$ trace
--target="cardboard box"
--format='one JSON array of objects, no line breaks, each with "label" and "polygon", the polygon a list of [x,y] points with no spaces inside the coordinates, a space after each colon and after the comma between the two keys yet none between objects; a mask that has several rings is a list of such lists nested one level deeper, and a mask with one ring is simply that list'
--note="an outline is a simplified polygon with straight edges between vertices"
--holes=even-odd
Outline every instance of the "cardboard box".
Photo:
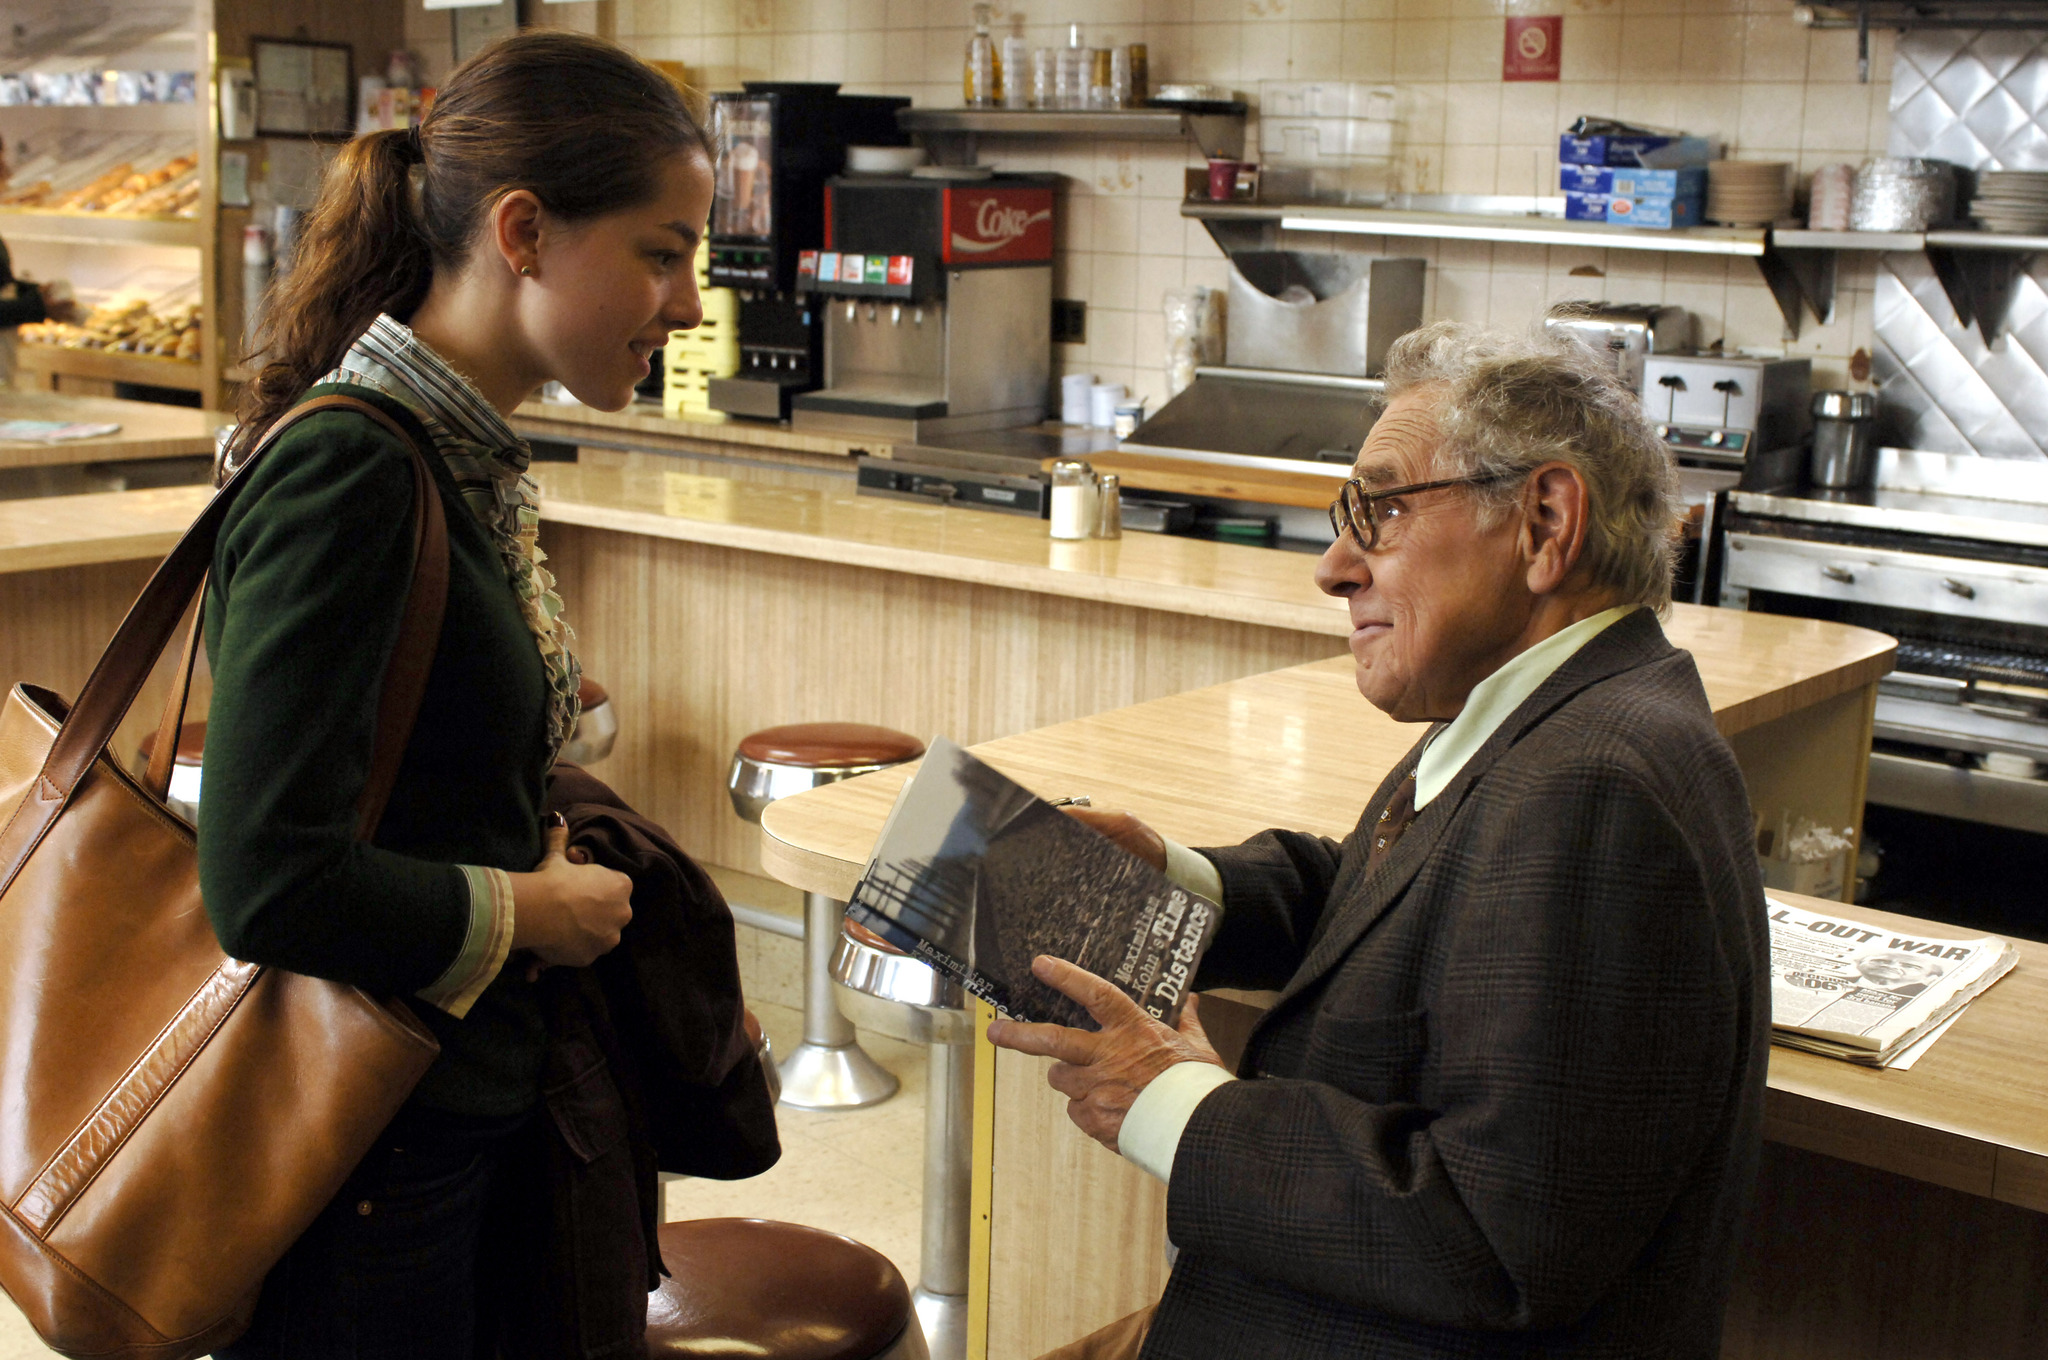
[{"label": "cardboard box", "polygon": [[1566,165],[1560,168],[1560,188],[1567,193],[1618,195],[1628,197],[1704,198],[1708,186],[1704,167],[1658,170],[1618,167]]},{"label": "cardboard box", "polygon": [[1652,135],[1598,135],[1580,138],[1565,133],[1560,139],[1559,159],[1561,164],[1650,168],[1676,168],[1701,165],[1714,158],[1712,145],[1703,137]]},{"label": "cardboard box", "polygon": [[1700,197],[1682,198],[1596,194],[1566,191],[1566,220],[1602,222],[1648,229],[1668,229],[1698,226],[1704,219],[1704,199]]}]

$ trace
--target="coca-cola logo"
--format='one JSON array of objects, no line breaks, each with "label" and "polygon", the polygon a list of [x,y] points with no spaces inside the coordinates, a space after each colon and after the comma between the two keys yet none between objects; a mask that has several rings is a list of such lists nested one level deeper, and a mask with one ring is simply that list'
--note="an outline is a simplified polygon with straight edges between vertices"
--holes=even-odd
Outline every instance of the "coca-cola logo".
[{"label": "coca-cola logo", "polygon": [[952,243],[955,250],[979,253],[996,250],[1024,236],[1034,224],[1051,218],[1051,208],[1045,208],[1034,212],[1022,207],[1008,205],[992,197],[980,201],[974,216],[974,237],[968,237],[957,231],[952,233]]}]

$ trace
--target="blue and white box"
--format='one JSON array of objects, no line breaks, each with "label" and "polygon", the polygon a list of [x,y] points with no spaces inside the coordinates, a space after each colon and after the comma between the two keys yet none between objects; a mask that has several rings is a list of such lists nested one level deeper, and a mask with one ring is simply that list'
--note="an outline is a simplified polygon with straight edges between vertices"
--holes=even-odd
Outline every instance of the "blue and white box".
[{"label": "blue and white box", "polygon": [[1704,215],[1703,197],[1631,196],[1566,191],[1565,196],[1566,220],[1603,222],[1649,229],[1672,229],[1701,225]]},{"label": "blue and white box", "polygon": [[1633,198],[1661,197],[1674,199],[1705,198],[1708,176],[1704,167],[1656,170],[1621,167],[1566,165],[1560,168],[1560,188],[1566,193],[1614,195]]},{"label": "blue and white box", "polygon": [[1714,158],[1712,144],[1705,138],[1680,135],[1644,134],[1600,134],[1582,137],[1565,134],[1560,137],[1559,158],[1561,164],[1645,168],[1677,168],[1703,165]]}]

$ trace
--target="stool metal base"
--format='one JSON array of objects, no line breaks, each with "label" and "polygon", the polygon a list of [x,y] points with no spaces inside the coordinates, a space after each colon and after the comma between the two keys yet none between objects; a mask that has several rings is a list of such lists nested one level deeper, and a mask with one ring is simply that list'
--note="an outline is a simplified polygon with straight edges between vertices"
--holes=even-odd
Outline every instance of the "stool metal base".
[{"label": "stool metal base", "polygon": [[805,1042],[796,1047],[778,1067],[782,1090],[780,1103],[799,1109],[818,1110],[859,1108],[882,1102],[899,1089],[899,1081],[855,1043],[828,1046]]},{"label": "stool metal base", "polygon": [[966,1360],[968,1298],[965,1294],[951,1295],[935,1294],[920,1285],[912,1291],[913,1306],[923,1331],[931,1360]]}]

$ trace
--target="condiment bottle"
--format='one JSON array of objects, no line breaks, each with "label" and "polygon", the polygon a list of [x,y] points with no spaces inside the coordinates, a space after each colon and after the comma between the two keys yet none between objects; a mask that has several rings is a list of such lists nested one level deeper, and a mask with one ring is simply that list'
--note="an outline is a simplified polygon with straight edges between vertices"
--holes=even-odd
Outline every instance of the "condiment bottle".
[{"label": "condiment bottle", "polygon": [[1000,102],[1002,89],[1000,62],[990,30],[992,6],[984,3],[973,6],[975,31],[967,46],[963,78],[964,103],[971,107],[992,107]]},{"label": "condiment bottle", "polygon": [[1062,459],[1053,464],[1050,500],[1050,534],[1053,539],[1074,540],[1096,536],[1100,518],[1098,489],[1092,466],[1084,460]]},{"label": "condiment bottle", "polygon": [[1096,487],[1098,503],[1098,516],[1094,536],[1103,539],[1117,539],[1122,537],[1120,475],[1104,472],[1096,477]]}]

